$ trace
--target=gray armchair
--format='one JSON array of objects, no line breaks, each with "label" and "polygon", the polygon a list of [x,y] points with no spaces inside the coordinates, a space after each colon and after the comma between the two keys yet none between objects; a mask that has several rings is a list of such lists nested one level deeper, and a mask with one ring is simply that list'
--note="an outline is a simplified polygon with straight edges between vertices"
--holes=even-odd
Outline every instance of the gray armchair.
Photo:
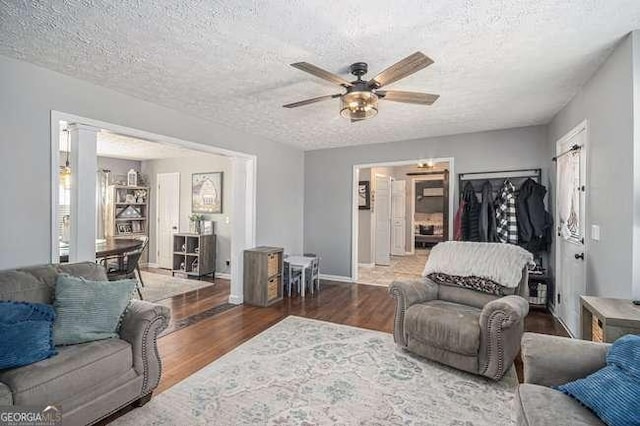
[{"label": "gray armchair", "polygon": [[[495,380],[500,379],[511,366],[519,350],[524,327],[523,323],[528,311],[528,302],[520,296],[512,295],[501,297],[461,287],[438,284],[427,278],[420,280],[403,282],[397,281],[391,284],[389,292],[396,301],[394,328],[394,340],[398,346],[422,356],[462,370],[488,377]],[[523,281],[526,282],[526,269],[523,273]]]},{"label": "gray armchair", "polygon": [[607,344],[554,336],[531,333],[525,333],[522,339],[522,350],[524,381],[518,388],[516,396],[516,415],[518,424],[526,426],[585,425],[601,426],[605,424],[589,410],[572,398],[551,388],[587,376],[606,366],[606,356],[611,345]]},{"label": "gray armchair", "polygon": [[[53,405],[62,410],[63,425],[84,425],[93,423],[132,403],[140,406],[149,400],[161,377],[161,363],[156,340],[159,333],[167,327],[171,314],[167,307],[147,302],[134,300],[130,304],[122,319],[118,338],[95,341],[81,344],[57,347],[58,354],[52,357],[33,364],[11,369],[0,370],[0,405],[20,405],[43,406]],[[51,304],[53,296],[57,274],[65,273],[91,280],[107,281],[104,268],[94,263],[80,263],[60,265],[44,265],[14,270],[0,271],[0,300],[26,301]]]}]

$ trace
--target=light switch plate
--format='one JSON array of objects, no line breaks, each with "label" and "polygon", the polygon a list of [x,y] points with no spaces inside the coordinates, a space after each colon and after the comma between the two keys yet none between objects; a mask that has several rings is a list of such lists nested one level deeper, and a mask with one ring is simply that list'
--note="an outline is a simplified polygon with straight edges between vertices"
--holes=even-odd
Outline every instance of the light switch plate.
[{"label": "light switch plate", "polygon": [[600,226],[598,225],[592,225],[591,228],[591,239],[595,241],[599,241],[600,239]]}]

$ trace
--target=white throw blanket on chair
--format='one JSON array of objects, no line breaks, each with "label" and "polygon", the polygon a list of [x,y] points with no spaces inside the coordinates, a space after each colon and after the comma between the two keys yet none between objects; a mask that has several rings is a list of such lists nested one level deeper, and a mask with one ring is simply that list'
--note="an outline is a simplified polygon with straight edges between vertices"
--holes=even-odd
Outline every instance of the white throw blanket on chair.
[{"label": "white throw blanket on chair", "polygon": [[521,280],[523,268],[529,264],[533,264],[533,255],[521,247],[509,244],[472,242],[448,241],[436,245],[430,252],[423,274],[424,278],[432,273],[440,273],[457,276],[474,276],[489,279],[505,287],[517,288]]}]

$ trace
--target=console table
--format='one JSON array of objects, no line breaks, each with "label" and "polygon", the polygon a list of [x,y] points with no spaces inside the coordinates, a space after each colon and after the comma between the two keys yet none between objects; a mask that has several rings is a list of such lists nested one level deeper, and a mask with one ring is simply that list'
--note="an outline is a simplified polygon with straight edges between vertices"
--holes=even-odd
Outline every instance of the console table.
[{"label": "console table", "polygon": [[640,334],[640,306],[633,305],[631,300],[624,299],[606,298],[587,296],[581,296],[581,334],[582,339],[609,343],[626,334]]}]

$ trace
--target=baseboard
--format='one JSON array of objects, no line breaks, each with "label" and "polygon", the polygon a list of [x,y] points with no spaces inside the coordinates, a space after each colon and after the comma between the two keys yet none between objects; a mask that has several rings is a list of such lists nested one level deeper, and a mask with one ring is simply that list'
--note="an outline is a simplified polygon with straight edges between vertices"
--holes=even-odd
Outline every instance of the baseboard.
[{"label": "baseboard", "polygon": [[156,263],[149,262],[147,263],[140,263],[141,268],[142,267],[155,268],[160,268],[160,265]]},{"label": "baseboard", "polygon": [[357,281],[356,284],[361,285],[366,285],[380,287],[387,287],[390,285],[386,284],[375,283],[361,282]]},{"label": "baseboard", "polygon": [[228,300],[230,304],[233,304],[238,305],[243,304],[243,296],[235,295],[230,295]]},{"label": "baseboard", "polygon": [[353,283],[353,281],[351,277],[342,276],[325,274],[319,274],[320,279],[328,280],[331,281],[344,282],[349,283]]},{"label": "baseboard", "polygon": [[371,268],[375,267],[375,264],[373,263],[360,263],[359,262],[358,267],[367,268]]},{"label": "baseboard", "polygon": [[568,327],[560,317],[555,314],[556,313],[552,311],[551,313],[558,322],[565,330],[568,335],[572,338],[577,338],[577,336],[574,336],[572,332],[570,331]]},{"label": "baseboard", "polygon": [[227,280],[231,280],[231,276],[229,273],[225,273],[217,272],[215,274],[215,278],[225,279]]}]

